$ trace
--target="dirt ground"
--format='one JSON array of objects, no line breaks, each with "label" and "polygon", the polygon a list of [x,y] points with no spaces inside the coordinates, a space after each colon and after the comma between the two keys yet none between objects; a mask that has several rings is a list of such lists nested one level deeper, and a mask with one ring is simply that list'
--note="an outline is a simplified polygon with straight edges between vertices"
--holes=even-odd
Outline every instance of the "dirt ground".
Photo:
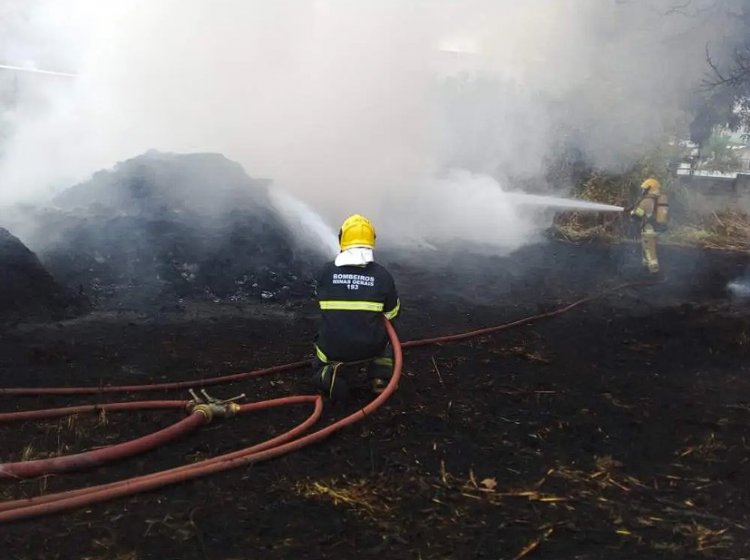
[{"label": "dirt ground", "polygon": [[[615,292],[554,319],[462,343],[407,350],[403,380],[397,393],[376,414],[320,444],[267,463],[64,514],[7,525],[0,533],[4,559],[225,560],[251,558],[533,559],[750,558],[750,442],[750,302],[731,298],[725,285],[746,274],[750,255],[664,248],[665,283]],[[0,383],[4,386],[128,383],[200,378],[297,360],[308,355],[317,317],[314,302],[301,299],[279,304],[187,305],[181,310],[152,314],[100,311],[78,319],[48,324],[22,324],[0,330]],[[493,325],[547,310],[640,276],[636,246],[578,246],[550,243],[529,246],[505,258],[466,252],[381,255],[397,280],[404,305],[400,336],[406,340]],[[190,437],[141,456],[90,472],[18,482],[0,482],[0,498],[30,496],[143,474],[244,447],[291,427],[310,412],[303,406],[216,422]],[[179,412],[141,413],[0,426],[2,462],[83,450],[144,435],[177,420]],[[250,400],[308,392],[306,370],[212,389],[220,397],[245,392]],[[111,397],[0,398],[2,411],[115,400]],[[350,403],[326,408],[323,424],[354,410],[369,399],[363,384]],[[187,394],[148,394],[144,398],[188,398]]]}]

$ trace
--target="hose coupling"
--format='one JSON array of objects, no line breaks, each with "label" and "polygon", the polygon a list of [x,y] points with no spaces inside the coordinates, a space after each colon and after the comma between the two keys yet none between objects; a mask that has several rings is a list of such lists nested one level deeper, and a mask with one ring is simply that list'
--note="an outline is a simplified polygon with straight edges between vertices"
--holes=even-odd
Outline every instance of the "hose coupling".
[{"label": "hose coupling", "polygon": [[206,404],[196,404],[191,407],[188,404],[188,410],[191,414],[198,413],[203,414],[205,418],[206,425],[212,421],[214,416],[214,412],[211,406]]},{"label": "hose coupling", "polygon": [[204,414],[209,422],[215,417],[229,418],[235,416],[239,411],[241,406],[235,402],[245,397],[244,393],[240,395],[224,400],[214,398],[208,394],[205,390],[201,389],[201,396],[197,395],[191,388],[189,391],[193,398],[188,403],[186,408],[189,413],[198,412]]}]

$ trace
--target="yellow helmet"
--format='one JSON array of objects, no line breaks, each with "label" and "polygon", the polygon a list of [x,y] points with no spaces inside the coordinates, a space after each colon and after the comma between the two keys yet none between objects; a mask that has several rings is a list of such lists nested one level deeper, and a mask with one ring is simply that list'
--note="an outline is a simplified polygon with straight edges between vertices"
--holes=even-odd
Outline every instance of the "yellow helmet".
[{"label": "yellow helmet", "polygon": [[363,216],[358,214],[354,214],[347,218],[342,225],[339,234],[340,249],[343,250],[353,247],[361,247],[374,248],[376,236],[374,226],[368,219]]},{"label": "yellow helmet", "polygon": [[641,185],[641,190],[646,191],[650,194],[655,195],[659,195],[661,190],[661,183],[657,179],[653,177],[648,177]]}]

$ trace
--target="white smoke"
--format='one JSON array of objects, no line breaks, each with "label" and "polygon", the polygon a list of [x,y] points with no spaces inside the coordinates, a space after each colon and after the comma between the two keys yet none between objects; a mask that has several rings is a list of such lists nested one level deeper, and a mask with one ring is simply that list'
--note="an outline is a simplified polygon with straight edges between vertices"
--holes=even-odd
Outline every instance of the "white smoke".
[{"label": "white smoke", "polygon": [[439,245],[449,243],[456,239],[470,240],[507,250],[517,247],[525,241],[533,241],[534,237],[548,222],[540,219],[545,213],[524,211],[521,205],[491,177],[462,170],[453,170],[439,178],[432,180],[428,184],[397,197],[401,206],[390,215],[383,217],[386,231],[397,231],[412,243],[419,242]]},{"label": "white smoke", "polygon": [[[596,164],[613,168],[626,165],[671,134],[683,131],[688,119],[680,109],[705,74],[705,43],[721,39],[731,24],[722,10],[709,10],[698,18],[664,14],[675,2],[663,0],[605,2],[601,0],[434,0],[428,3],[399,0],[227,0],[211,3],[204,0],[67,0],[4,1],[13,33],[0,34],[0,63],[20,63],[78,74],[75,80],[14,75],[15,100],[3,118],[10,133],[0,146],[0,202],[48,194],[150,148],[173,152],[213,151],[240,162],[251,175],[271,177],[335,225],[350,212],[361,212],[388,226],[392,236],[412,229],[418,238],[463,236],[478,240],[476,222],[490,220],[497,227],[491,237],[504,246],[516,245],[539,229],[538,214],[523,215],[498,188],[515,180],[541,177],[546,158],[562,143],[574,144]],[[10,75],[0,72],[0,92],[8,90]]]}]

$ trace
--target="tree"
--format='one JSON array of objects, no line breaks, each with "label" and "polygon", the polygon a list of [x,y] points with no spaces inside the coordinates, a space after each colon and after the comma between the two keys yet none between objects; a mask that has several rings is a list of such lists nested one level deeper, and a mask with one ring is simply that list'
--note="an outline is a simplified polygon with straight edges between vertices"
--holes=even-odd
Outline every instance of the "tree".
[{"label": "tree", "polygon": [[[721,60],[716,60],[710,45],[706,45],[707,76],[703,82],[704,97],[695,112],[695,118],[691,126],[692,140],[702,145],[708,140],[715,127],[722,126],[732,131],[742,131],[746,137],[750,132],[750,0],[736,0],[723,2],[714,2],[710,9],[723,10],[734,22],[734,32],[727,37],[727,44],[721,46],[724,51],[730,53]],[[682,5],[683,10],[689,8],[693,2],[689,0]]]}]

